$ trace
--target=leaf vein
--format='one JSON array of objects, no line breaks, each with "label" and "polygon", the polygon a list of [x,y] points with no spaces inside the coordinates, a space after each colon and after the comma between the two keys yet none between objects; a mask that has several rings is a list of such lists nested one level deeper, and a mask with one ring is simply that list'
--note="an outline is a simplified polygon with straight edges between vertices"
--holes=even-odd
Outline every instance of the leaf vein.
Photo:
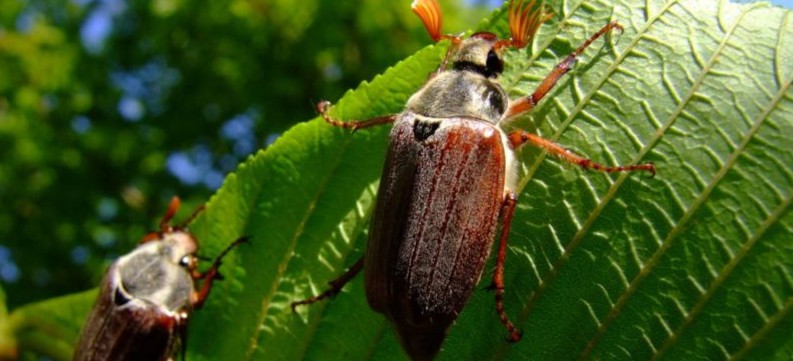
[{"label": "leaf vein", "polygon": [[[761,226],[747,241],[738,252],[733,255],[729,263],[720,271],[718,275],[709,286],[706,292],[699,297],[697,303],[687,313],[684,321],[664,343],[652,359],[657,360],[678,340],[680,335],[691,325],[696,317],[703,309],[705,305],[723,283],[737,265],[746,255],[771,225],[775,224],[790,206],[793,199],[792,191],[783,202],[771,214]],[[764,123],[769,117],[771,112],[781,100],[793,81],[793,76],[786,82],[766,109],[756,119],[753,126],[745,136],[739,148],[732,153],[729,159],[717,174],[709,185],[692,205],[675,228],[670,233],[664,243],[671,242],[680,232],[683,227],[708,197],[710,193],[736,163],[738,159]]]},{"label": "leaf vein", "polygon": [[[527,303],[523,307],[517,318],[517,323],[521,324],[527,317],[536,302],[558,275],[561,269],[568,261],[572,253],[578,246],[591,225],[608,202],[614,195],[616,190],[622,182],[613,184],[605,199],[601,199],[584,225],[580,227],[573,239],[567,246],[561,256],[554,262],[546,276],[541,278],[536,288],[531,294]],[[643,38],[644,34],[648,32],[652,25],[671,9],[678,1],[671,0],[640,29],[622,53],[617,58],[593,88],[579,101],[549,140],[554,141],[558,139],[591,99],[596,92],[618,68],[619,66]],[[533,177],[543,160],[547,157],[547,153],[540,153],[527,173],[519,182],[517,189],[519,195]],[[492,359],[497,360],[502,359],[506,353],[506,345],[501,345],[496,351]],[[659,130],[654,141],[648,144],[640,155],[641,157],[649,151],[649,146],[655,144],[668,126]],[[624,173],[619,179],[624,180],[626,178]]]},{"label": "leaf vein", "polygon": [[[311,200],[306,208],[302,218],[293,232],[287,252],[285,252],[277,267],[277,275],[273,278],[273,282],[270,288],[262,298],[261,305],[259,309],[256,323],[257,327],[250,337],[250,341],[248,349],[245,353],[245,360],[249,360],[253,359],[256,349],[258,348],[260,335],[264,327],[262,327],[267,316],[270,304],[280,285],[284,274],[291,259],[298,240],[303,233],[306,224],[308,220],[313,215],[319,195],[323,193],[327,186],[329,177],[325,177],[324,182],[320,184]],[[331,174],[337,170],[342,158],[337,156],[335,163],[328,173]],[[351,139],[344,139],[345,145],[349,146]],[[305,352],[308,342],[302,351]]]},{"label": "leaf vein", "polygon": [[[743,145],[731,155],[730,161],[723,165],[717,174],[671,230],[659,248],[645,264],[609,312],[577,359],[582,360],[586,359],[598,344],[608,328],[616,319],[629,299],[638,288],[639,284],[646,278],[658,263],[661,258],[671,246],[673,242],[682,231],[685,225],[708,198],[713,189],[718,185],[724,176],[734,165],[737,158],[742,154],[743,150],[764,122],[767,112],[755,121],[755,126],[745,135]],[[721,42],[683,100],[668,118],[663,127],[659,129],[654,138],[639,152],[639,157],[646,153],[675,122],[703,83],[710,70],[716,63],[730,39],[748,11],[743,13],[726,32]],[[589,227],[605,205],[614,195],[617,189],[627,178],[627,174],[622,174],[608,192],[602,203],[595,208],[586,224]],[[574,241],[580,242],[586,229],[580,229]],[[780,91],[776,101],[780,98],[784,91]],[[687,317],[691,317],[690,313]]]}]

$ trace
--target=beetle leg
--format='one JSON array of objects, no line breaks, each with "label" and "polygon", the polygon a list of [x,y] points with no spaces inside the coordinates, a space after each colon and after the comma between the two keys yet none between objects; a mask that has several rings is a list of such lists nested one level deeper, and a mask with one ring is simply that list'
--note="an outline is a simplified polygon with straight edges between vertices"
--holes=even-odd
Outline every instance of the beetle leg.
[{"label": "beetle leg", "polygon": [[452,35],[445,35],[441,34],[442,20],[442,13],[437,0],[414,0],[411,6],[412,11],[420,18],[431,38],[436,42],[446,39],[451,40],[451,45],[448,49],[444,58],[436,72],[429,73],[428,81],[445,70],[448,61],[462,40],[460,36]]},{"label": "beetle leg", "polygon": [[579,165],[585,169],[592,169],[605,172],[612,172],[635,171],[639,170],[648,172],[654,177],[656,173],[655,164],[649,163],[621,166],[606,166],[595,162],[591,160],[578,155],[555,143],[539,136],[522,130],[510,132],[508,136],[512,147],[514,150],[527,142],[546,151],[551,154],[556,156],[567,162]]},{"label": "beetle leg", "polygon": [[188,224],[194,220],[199,214],[205,210],[205,204],[201,204],[195,209],[191,215],[180,224],[177,228],[182,228],[182,229],[186,228]]},{"label": "beetle leg", "polygon": [[156,232],[151,232],[146,234],[139,242],[139,244],[142,244],[154,241],[158,241],[162,239],[163,237],[163,232],[158,231]]},{"label": "beetle leg", "polygon": [[[187,347],[187,318],[185,318],[176,326],[177,328],[176,332],[179,336],[178,338],[180,353],[180,360],[183,361],[187,360],[185,358]],[[170,361],[174,361],[173,356],[167,360]]]},{"label": "beetle leg", "polygon": [[206,272],[202,275],[203,280],[201,288],[199,291],[195,292],[193,302],[193,309],[200,309],[208,297],[212,287],[213,281],[222,279],[217,267],[213,263],[213,267]]},{"label": "beetle leg", "polygon": [[383,116],[361,121],[342,121],[334,119],[327,114],[327,111],[331,104],[329,101],[322,101],[317,104],[317,110],[327,123],[337,127],[348,128],[354,130],[361,129],[383,124],[391,123],[395,121],[398,114],[394,114]]},{"label": "beetle leg", "polygon": [[222,260],[230,250],[243,243],[250,242],[246,237],[241,237],[233,242],[216,257],[211,266],[206,272],[200,273],[192,273],[193,278],[203,279],[202,285],[200,290],[194,293],[193,306],[194,309],[200,309],[210,293],[213,281],[222,279],[222,276],[219,272],[219,268],[222,262]]},{"label": "beetle leg", "polygon": [[446,35],[443,37],[450,40],[450,45],[446,52],[444,57],[442,61],[439,65],[436,71],[432,72],[426,81],[429,81],[439,74],[446,70],[449,61],[457,49],[458,45],[463,41],[459,36]]},{"label": "beetle leg", "polygon": [[514,325],[507,316],[503,306],[504,281],[503,277],[507,246],[507,241],[514,211],[517,201],[517,196],[514,192],[510,192],[505,198],[502,205],[501,212],[503,222],[495,270],[493,276],[493,288],[495,292],[496,309],[502,323],[506,328],[509,333],[508,341],[513,342],[519,341],[522,335],[520,331]]},{"label": "beetle leg", "polygon": [[606,33],[615,28],[622,31],[623,27],[615,21],[612,21],[598,31],[594,34],[574,51],[563,60],[555,66],[553,70],[544,78],[540,84],[531,95],[512,102],[504,117],[508,119],[524,114],[532,110],[536,105],[556,84],[561,77],[571,70],[574,65],[577,61],[577,57],[593,42]]},{"label": "beetle leg", "polygon": [[298,305],[306,305],[314,303],[329,297],[333,297],[339,293],[344,286],[350,281],[362,270],[364,262],[364,257],[361,257],[356,263],[347,270],[344,274],[328,283],[330,287],[320,294],[300,301],[292,302],[291,306],[293,313]]},{"label": "beetle leg", "polygon": [[204,210],[204,205],[199,206],[188,219],[184,221],[181,225],[175,227],[170,225],[170,222],[178,210],[181,204],[178,196],[173,196],[165,213],[160,223],[158,232],[150,232],[143,237],[139,243],[143,244],[148,242],[161,240],[163,236],[163,233],[172,232],[176,229],[182,229],[197,216],[200,212]]}]

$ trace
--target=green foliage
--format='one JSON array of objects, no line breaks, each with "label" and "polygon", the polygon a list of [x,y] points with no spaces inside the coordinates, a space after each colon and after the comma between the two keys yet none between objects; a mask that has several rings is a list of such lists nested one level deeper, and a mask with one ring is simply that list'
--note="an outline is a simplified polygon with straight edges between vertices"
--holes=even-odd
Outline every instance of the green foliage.
[{"label": "green foliage", "polygon": [[[70,360],[74,346],[78,340],[80,330],[97,296],[97,290],[93,290],[60,297],[23,306],[14,310],[7,324],[14,331],[15,341],[19,350],[23,351],[22,357],[33,359],[29,351],[34,350],[41,355],[50,355],[58,359]],[[3,355],[0,351],[0,360]]]},{"label": "green foliage", "polygon": [[[555,21],[543,27],[532,49],[510,53],[503,83],[515,97],[529,93],[557,62],[609,20],[618,19],[626,28],[595,43],[534,113],[512,125],[532,130],[607,165],[653,161],[659,170],[655,179],[639,174],[609,175],[583,171],[558,162],[531,148],[521,151],[520,200],[512,227],[506,269],[506,310],[524,333],[522,342],[507,344],[485,279],[450,332],[439,359],[787,359],[793,351],[793,243],[789,242],[793,226],[793,150],[787,137],[793,130],[793,65],[793,13],[764,4],[742,5],[711,1],[626,1],[615,4],[604,0],[560,4]],[[223,267],[224,276],[204,309],[193,314],[187,359],[214,360],[405,359],[385,320],[367,308],[360,277],[350,284],[335,299],[291,312],[289,302],[317,293],[363,253],[368,222],[387,139],[387,128],[347,132],[316,119],[293,127],[273,145],[249,158],[229,177],[191,227],[202,242],[205,254],[214,255],[239,235],[250,235],[253,245],[235,250]],[[428,47],[345,95],[332,110],[332,115],[348,121],[396,112],[442,58],[446,45]],[[505,14],[499,11],[482,28],[505,33]],[[40,311],[59,315],[61,308],[54,305]],[[52,357],[69,359],[63,352]]]},{"label": "green foliage", "polygon": [[[0,238],[18,271],[18,277],[3,277],[10,307],[95,287],[110,260],[128,251],[159,217],[170,196],[177,194],[193,203],[204,202],[236,164],[296,122],[314,116],[313,102],[325,97],[333,99],[427,43],[422,27],[404,3],[375,1],[347,2],[307,0],[295,7],[292,1],[274,0],[211,2],[197,0],[113,1],[3,0],[0,12],[0,200]],[[202,158],[215,174],[216,184],[204,185],[211,171],[204,168],[195,183],[183,183],[168,172],[166,161],[175,151]],[[240,150],[236,141],[222,135],[223,126],[232,118],[242,115],[250,116],[253,124],[248,131],[251,142]],[[87,26],[102,15],[113,25],[105,42],[93,47],[82,40]],[[124,99],[142,107],[138,120],[124,118],[118,109]]]},{"label": "green foliage", "polygon": [[6,296],[1,286],[0,289],[0,360],[10,359],[17,356],[17,343],[13,328],[10,321],[8,310],[6,306]]}]

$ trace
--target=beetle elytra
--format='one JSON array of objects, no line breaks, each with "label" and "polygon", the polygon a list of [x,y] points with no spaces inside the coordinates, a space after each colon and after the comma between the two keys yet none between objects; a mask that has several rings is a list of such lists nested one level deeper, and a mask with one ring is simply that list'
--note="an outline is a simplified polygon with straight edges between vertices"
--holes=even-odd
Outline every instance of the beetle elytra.
[{"label": "beetle elytra", "polygon": [[520,339],[520,332],[508,318],[503,306],[504,279],[503,275],[509,231],[517,199],[515,150],[525,144],[536,146],[563,160],[585,168],[608,172],[645,171],[655,175],[655,166],[649,163],[623,166],[606,166],[570,152],[560,145],[523,130],[507,132],[502,128],[506,121],[530,112],[572,67],[581,53],[594,41],[613,29],[623,29],[616,21],[608,23],[557,65],[530,96],[510,100],[498,79],[504,68],[503,52],[509,48],[519,49],[529,44],[540,25],[552,16],[543,4],[511,2],[509,11],[510,39],[499,39],[494,33],[478,32],[466,38],[441,34],[441,10],[436,0],[415,0],[412,6],[434,41],[449,40],[451,45],[444,59],[422,88],[409,98],[402,112],[361,121],[340,121],[330,116],[330,102],[320,102],[317,107],[326,122],[334,126],[356,130],[384,124],[393,124],[364,257],[358,261],[324,293],[292,304],[292,308],[333,296],[360,271],[364,269],[367,300],[372,309],[386,316],[393,325],[404,348],[414,360],[432,359],[440,348],[448,329],[470,297],[482,274],[500,225],[501,230],[492,285],[495,295],[496,311],[512,342]]}]

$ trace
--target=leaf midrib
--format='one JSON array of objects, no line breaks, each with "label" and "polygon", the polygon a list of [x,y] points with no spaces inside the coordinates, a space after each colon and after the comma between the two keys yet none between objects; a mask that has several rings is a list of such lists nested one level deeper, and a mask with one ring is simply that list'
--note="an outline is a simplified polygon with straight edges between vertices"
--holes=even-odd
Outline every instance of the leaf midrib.
[{"label": "leaf midrib", "polygon": [[[341,162],[342,157],[336,157],[333,164],[312,197],[305,212],[298,225],[293,232],[288,250],[284,254],[277,268],[277,275],[273,278],[273,282],[265,297],[263,297],[259,311],[255,330],[251,336],[249,346],[245,353],[245,360],[251,360],[259,344],[259,336],[263,328],[264,320],[268,313],[269,306],[283,280],[283,275],[287,268],[297,244],[298,240],[304,231],[306,222],[310,219],[314,212],[319,196],[325,192],[331,176],[336,173]],[[343,139],[345,152],[350,148],[351,137]],[[254,199],[259,199],[261,196],[261,187],[259,193]],[[303,354],[308,346],[307,342],[303,348]]]}]

